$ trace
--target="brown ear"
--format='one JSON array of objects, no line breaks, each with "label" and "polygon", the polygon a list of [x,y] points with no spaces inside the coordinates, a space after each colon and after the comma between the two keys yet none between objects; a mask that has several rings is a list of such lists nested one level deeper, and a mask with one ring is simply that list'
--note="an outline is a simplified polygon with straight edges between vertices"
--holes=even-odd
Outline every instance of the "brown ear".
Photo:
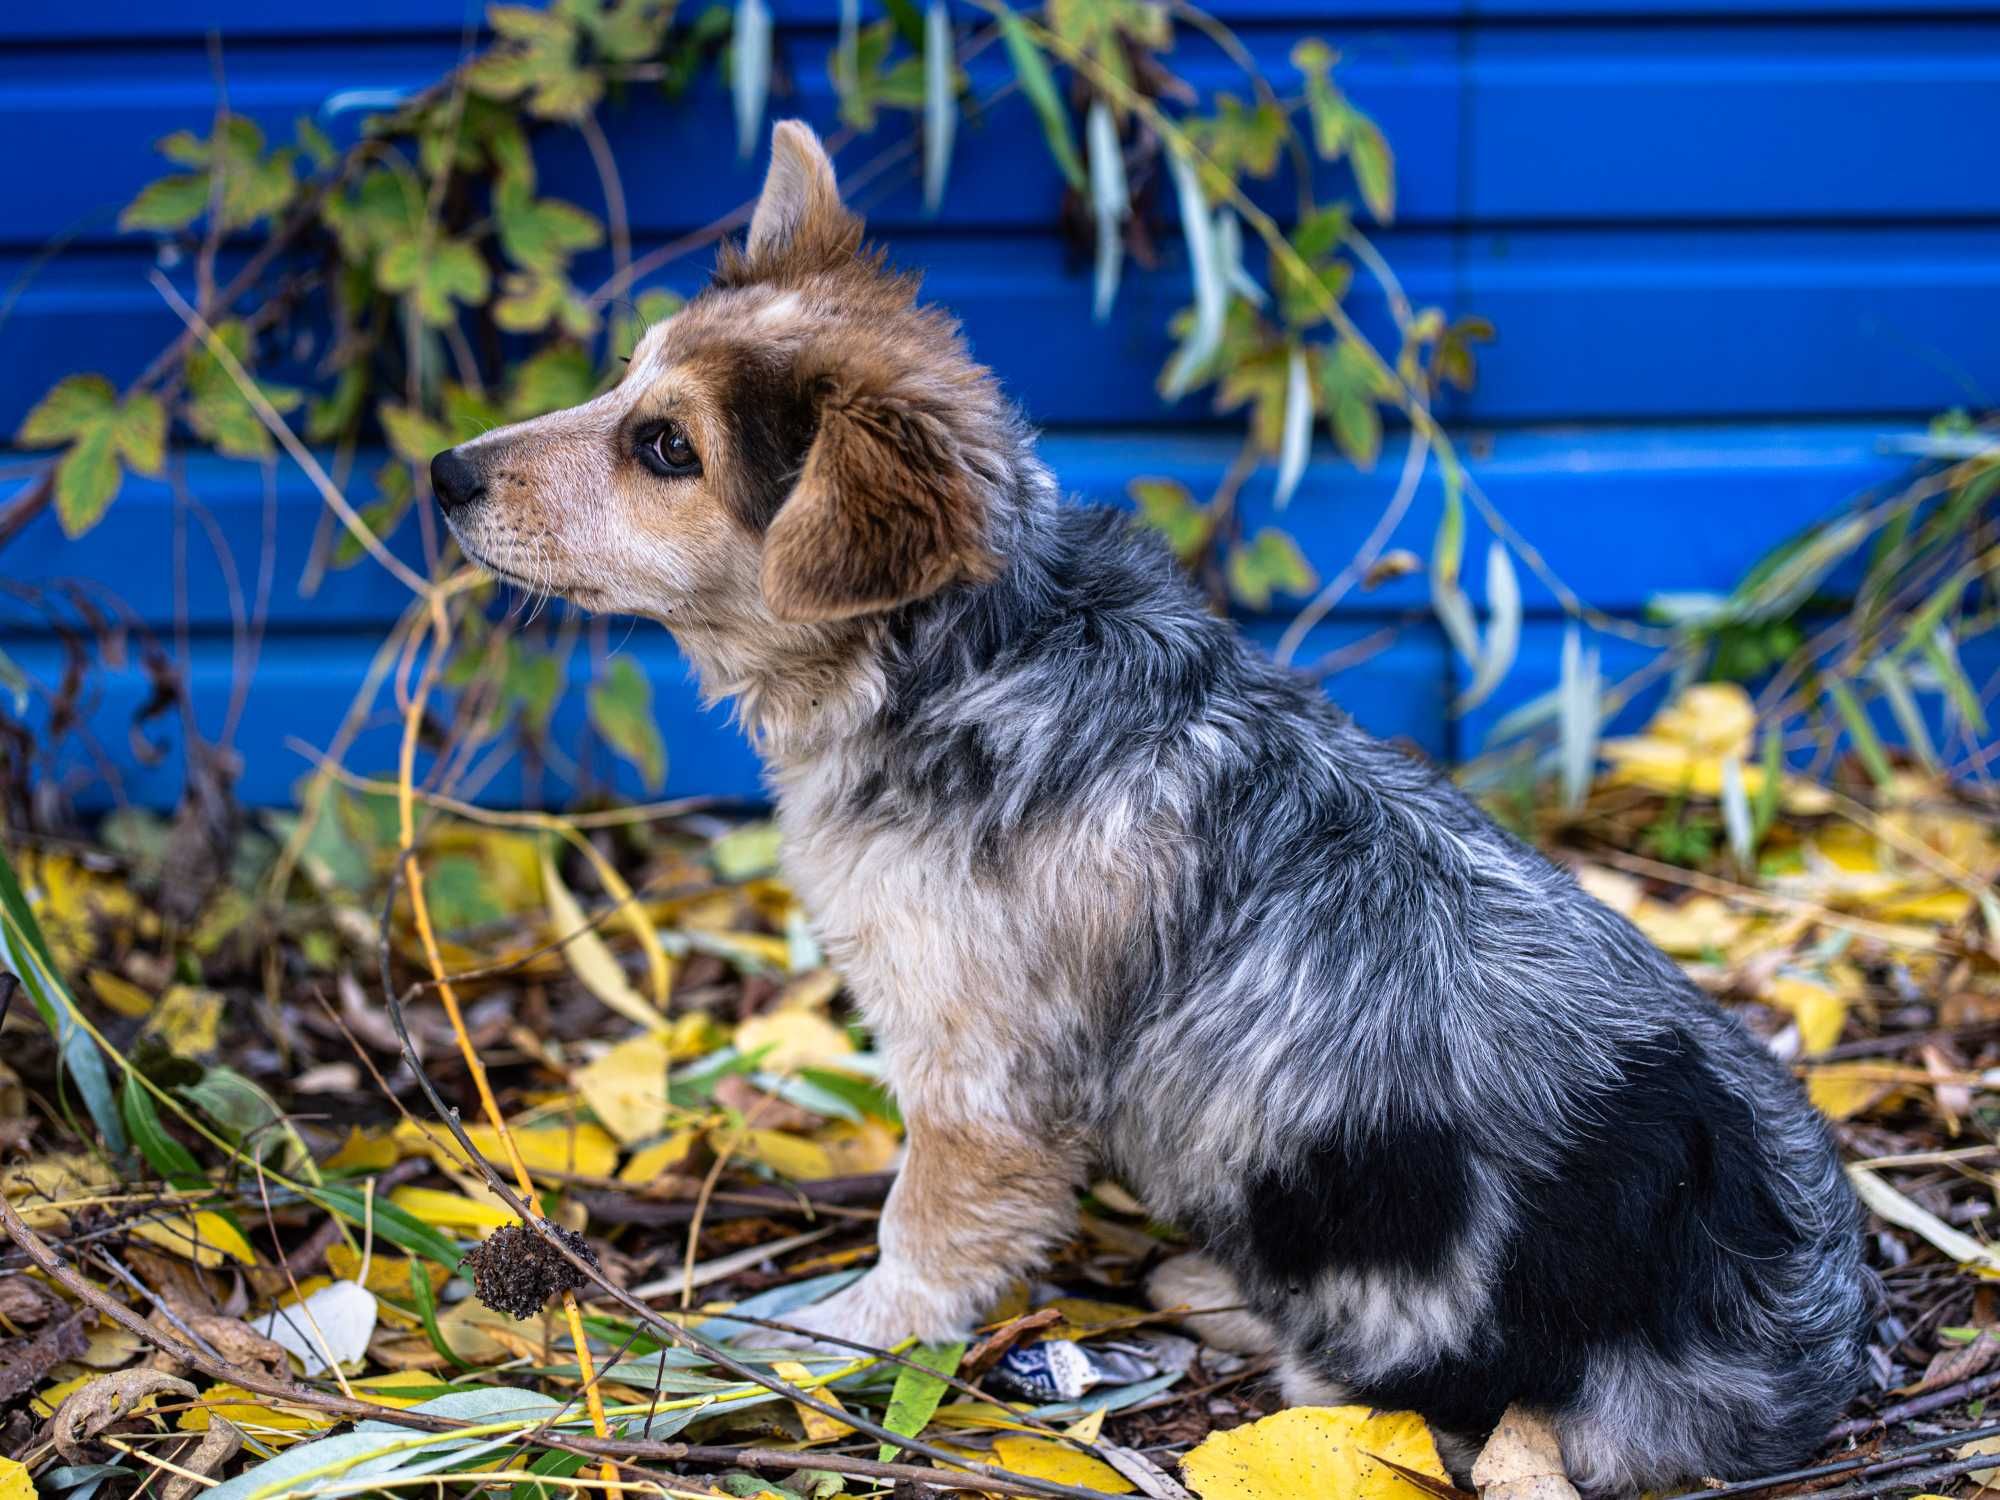
[{"label": "brown ear", "polygon": [[861,242],[862,222],[842,206],[833,168],[816,134],[801,121],[785,120],[774,126],[770,167],[750,225],[745,252],[750,265],[762,274],[782,274],[786,269],[811,270],[854,256]]},{"label": "brown ear", "polygon": [[826,382],[816,435],[795,487],[766,531],[761,586],[768,606],[781,619],[798,622],[830,621],[876,612],[931,594],[956,579],[990,576],[998,565],[984,544],[988,506],[986,483],[961,451],[947,410],[906,391],[835,375]]}]

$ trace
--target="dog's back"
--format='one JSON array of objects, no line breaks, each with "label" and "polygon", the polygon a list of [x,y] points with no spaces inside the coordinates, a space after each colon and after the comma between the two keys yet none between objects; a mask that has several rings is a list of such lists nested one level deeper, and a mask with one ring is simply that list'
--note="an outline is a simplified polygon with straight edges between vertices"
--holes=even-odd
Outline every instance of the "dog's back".
[{"label": "dog's back", "polygon": [[[1182,1222],[1233,1271],[1249,1303],[1278,1331],[1290,1395],[1417,1409],[1445,1431],[1482,1436],[1512,1402],[1552,1412],[1579,1485],[1622,1490],[1694,1475],[1767,1473],[1809,1453],[1859,1385],[1872,1279],[1860,1260],[1859,1213],[1824,1128],[1782,1068],[1632,927],[1484,816],[1434,771],[1352,727],[1304,680],[1276,669],[1205,612],[1162,553],[1109,513],[1027,507],[1009,575],[969,596],[914,607],[893,654],[881,761],[855,811],[954,830],[973,869],[1008,884],[1010,854],[1049,827],[1120,851],[1144,903],[1119,944],[1070,953],[1068,967],[1094,976],[1069,1068],[1016,1087],[1052,1090],[1161,1214]],[[1069,920],[1101,898],[1094,878],[1075,886]]]}]

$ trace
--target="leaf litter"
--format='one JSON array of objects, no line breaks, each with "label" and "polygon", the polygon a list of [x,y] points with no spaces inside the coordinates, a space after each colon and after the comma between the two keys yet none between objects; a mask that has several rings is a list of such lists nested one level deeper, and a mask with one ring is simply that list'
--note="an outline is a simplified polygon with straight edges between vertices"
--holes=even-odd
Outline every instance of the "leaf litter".
[{"label": "leaf litter", "polygon": [[[89,844],[10,841],[0,889],[6,958],[38,1000],[8,1014],[0,1084],[24,1122],[0,1139],[10,1241],[0,1255],[0,1450],[62,1500],[161,1490],[327,1496],[421,1484],[533,1500],[642,1476],[657,1492],[812,1497],[941,1491],[1267,1500],[1290,1495],[1453,1496],[1469,1481],[1492,1500],[1561,1500],[1570,1493],[1547,1430],[1513,1412],[1476,1467],[1453,1478],[1420,1418],[1353,1407],[1282,1410],[1269,1361],[1202,1346],[1145,1301],[1144,1278],[1181,1240],[1114,1181],[1091,1187],[1076,1238],[1043,1274],[1014,1288],[966,1344],[877,1351],[776,1350],[765,1328],[865,1271],[904,1135],[877,1056],[777,874],[771,825],[690,814],[478,822],[437,813],[419,840],[433,872],[428,935],[400,899],[381,917],[399,862],[393,797],[337,785],[311,818],[247,815],[227,881],[191,921],[171,921],[142,851],[162,833],[126,812]],[[1968,1493],[2000,1444],[1985,1409],[2000,1380],[2000,953],[1988,887],[2000,863],[1994,799],[1898,765],[1886,787],[1857,765],[1822,784],[1766,774],[1748,699],[1712,683],[1688,690],[1639,735],[1602,742],[1603,769],[1580,804],[1497,807],[1660,945],[1792,1066],[1838,1136],[1873,1220],[1870,1250],[1889,1294],[1872,1346],[1874,1384],[1826,1448],[1836,1485],[1918,1444],[1944,1468],[1939,1493]],[[386,972],[410,1035],[407,1055],[382,1001]],[[80,1279],[71,1287],[30,1254],[35,1238]],[[478,1080],[439,991],[448,976]],[[101,1064],[101,1089],[74,1064],[81,1046]],[[157,1338],[111,1321],[114,1303]]]}]

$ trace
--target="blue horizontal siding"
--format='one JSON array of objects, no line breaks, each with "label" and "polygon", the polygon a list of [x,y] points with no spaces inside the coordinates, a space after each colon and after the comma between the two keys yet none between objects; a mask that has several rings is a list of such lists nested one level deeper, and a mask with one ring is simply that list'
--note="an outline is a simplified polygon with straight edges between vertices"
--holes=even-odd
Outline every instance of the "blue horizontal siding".
[{"label": "blue horizontal siding", "polygon": [[[1990,226],[1495,232],[1457,234],[1393,231],[1381,240],[1413,298],[1456,315],[1476,312],[1494,321],[1498,340],[1479,349],[1482,378],[1470,396],[1448,391],[1439,409],[1454,422],[1480,424],[1858,416],[1918,419],[1952,405],[1983,405],[2000,393],[2000,339],[1966,337],[1969,329],[2000,328],[2000,222]],[[1091,326],[1089,272],[1054,238],[910,232],[892,240],[897,262],[924,272],[927,294],[957,311],[980,358],[991,365],[1037,421],[1049,426],[1183,425],[1208,413],[1207,394],[1165,404],[1154,386],[1172,351],[1166,323],[1190,298],[1182,248],[1170,241],[1156,270],[1129,269],[1112,326]],[[75,251],[35,271],[24,254],[0,254],[0,287],[25,282],[0,330],[0,430],[10,431],[75,354],[78,325],[91,324],[90,365],[120,380],[136,374],[180,326],[146,278],[151,259],[133,250]],[[1384,299],[1363,285],[1349,307],[1371,336],[1390,338]],[[712,257],[700,252],[647,284],[696,290]],[[608,276],[609,263],[591,256],[580,267],[586,285]]]},{"label": "blue horizontal siding", "polygon": [[[1282,79],[1293,40],[1316,31],[1342,48],[1344,85],[1386,128],[1398,154],[1400,215],[1379,240],[1415,299],[1496,323],[1477,391],[1443,400],[1478,481],[1560,575],[1595,605],[1631,613],[1656,591],[1724,588],[1771,546],[1902,467],[1878,442],[1949,404],[1992,405],[2000,373],[2000,179],[1984,161],[2000,130],[2000,5],[1933,0],[1221,0],[1260,64]],[[80,365],[129,379],[178,329],[146,281],[158,247],[114,232],[117,209],[163,168],[151,142],[174,129],[205,130],[214,105],[208,32],[222,35],[231,103],[280,134],[341,90],[421,87],[454,61],[476,10],[454,0],[272,6],[234,0],[171,8],[108,0],[92,7],[13,7],[0,15],[0,143],[17,176],[0,235],[0,431],[8,431],[52,380]],[[961,130],[944,212],[926,217],[906,162],[854,195],[894,254],[961,315],[976,350],[1046,430],[1045,457],[1074,494],[1116,502],[1135,475],[1174,476],[1205,495],[1234,456],[1238,430],[1200,395],[1168,407],[1155,394],[1167,318],[1188,300],[1186,266],[1170,208],[1160,207],[1158,268],[1129,267],[1114,323],[1090,324],[1088,271],[1056,229],[1064,189],[1018,96]],[[306,765],[286,740],[325,744],[405,592],[366,560],[299,594],[320,502],[298,474],[273,471],[274,578],[269,637],[238,737],[249,801],[283,802]],[[1475,752],[1498,715],[1554,683],[1563,627],[1552,595],[1524,570],[1527,618],[1517,667],[1493,702],[1456,721],[1448,707],[1467,675],[1427,616],[1421,578],[1351,593],[1297,655],[1353,661],[1328,687],[1369,728],[1445,756]],[[756,190],[762,160],[738,161],[725,91],[709,78],[681,105],[636,93],[606,115],[641,252],[742,202]],[[164,638],[176,619],[174,489],[133,479],[106,526],[71,544],[45,518],[0,554],[0,572],[31,585],[75,577],[118,597]],[[753,758],[724,716],[700,709],[665,634],[617,623],[608,634],[653,680],[676,793],[757,794]],[[1268,467],[1244,488],[1245,523],[1292,529],[1323,577],[1345,563],[1391,495],[1399,437],[1372,474],[1359,474],[1321,446],[1291,507],[1274,515]],[[231,668],[229,593],[201,528],[185,526],[185,611],[198,716],[211,734],[224,714]],[[88,725],[131,798],[169,803],[180,789],[175,725],[157,727],[169,758],[141,766],[128,726],[150,685],[125,671],[92,677]],[[782,78],[773,111],[829,123],[832,4],[777,0]],[[263,471],[197,454],[184,473],[245,574],[253,573],[267,509]],[[538,147],[545,190],[597,209],[601,190],[580,142],[558,129]],[[61,653],[33,616],[0,604],[0,647],[36,676],[53,681]],[[1206,89],[1244,87],[1226,58],[1185,28],[1173,65]],[[1441,504],[1433,478],[1392,542],[1426,553]],[[386,765],[396,733],[386,720],[362,737],[349,763]],[[841,156],[851,174],[908,129],[899,119]],[[567,752],[583,743],[581,695],[570,695],[553,732]],[[1372,333],[1388,333],[1382,300],[1358,289],[1352,311]],[[1010,76],[997,47],[970,69],[982,94]],[[691,291],[707,263],[702,254],[667,269],[657,283]],[[1475,519],[1465,553],[1476,604],[1487,534]],[[1614,639],[1601,647],[1614,678],[1640,658]],[[1244,626],[1268,646],[1286,623],[1277,610]],[[501,800],[540,792],[510,773],[487,790]],[[406,559],[422,551],[413,519],[391,541]],[[1275,212],[1293,201],[1283,178],[1258,189]],[[586,286],[610,272],[601,253],[578,263]],[[318,357],[308,338],[295,347],[295,379]],[[1315,185],[1324,195],[1352,190],[1337,169]],[[93,753],[81,742],[64,751],[80,775]],[[641,791],[623,768],[602,767],[626,793]]]}]

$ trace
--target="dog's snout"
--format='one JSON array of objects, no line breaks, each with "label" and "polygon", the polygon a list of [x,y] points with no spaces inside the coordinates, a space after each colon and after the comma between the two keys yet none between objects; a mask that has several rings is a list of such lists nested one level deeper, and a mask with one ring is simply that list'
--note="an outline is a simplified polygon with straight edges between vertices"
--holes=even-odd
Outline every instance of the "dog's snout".
[{"label": "dog's snout", "polygon": [[457,447],[440,451],[431,461],[430,472],[433,488],[443,509],[450,512],[481,497],[485,491],[484,480],[477,464],[464,456]]}]

